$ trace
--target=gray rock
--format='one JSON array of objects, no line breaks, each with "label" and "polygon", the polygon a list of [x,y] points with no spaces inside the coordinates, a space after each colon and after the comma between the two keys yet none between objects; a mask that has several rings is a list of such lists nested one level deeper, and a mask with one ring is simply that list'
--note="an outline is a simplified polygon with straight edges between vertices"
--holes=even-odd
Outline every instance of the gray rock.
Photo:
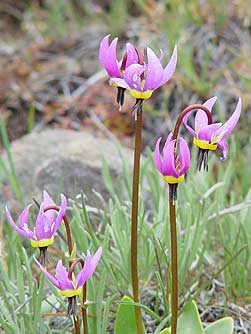
[{"label": "gray rock", "polygon": [[[90,195],[93,189],[105,196],[107,195],[104,184],[101,171],[103,157],[107,162],[111,175],[115,178],[122,173],[122,161],[119,154],[118,149],[112,141],[95,137],[89,133],[58,129],[51,129],[38,133],[33,133],[25,136],[20,139],[13,142],[11,146],[11,150],[18,177],[26,203],[31,201],[32,195],[40,200],[43,189],[48,191],[56,199],[61,191],[68,196],[73,198],[77,194],[83,190],[85,194]],[[132,151],[126,148],[121,148],[123,155],[131,167],[133,155]]]}]

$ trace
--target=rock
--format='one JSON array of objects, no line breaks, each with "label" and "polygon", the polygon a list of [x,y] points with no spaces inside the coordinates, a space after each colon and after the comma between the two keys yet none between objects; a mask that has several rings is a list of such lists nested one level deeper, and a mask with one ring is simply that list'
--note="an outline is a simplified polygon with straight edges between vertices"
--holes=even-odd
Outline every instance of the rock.
[{"label": "rock", "polygon": [[[33,133],[25,136],[20,139],[13,142],[11,146],[11,150],[18,177],[26,203],[30,203],[32,196],[41,201],[42,190],[47,190],[51,195],[57,199],[60,192],[62,192],[68,196],[74,198],[82,189],[88,198],[92,193],[92,188],[106,197],[107,193],[104,184],[101,171],[102,165],[102,159],[105,158],[109,167],[111,175],[115,178],[122,173],[122,161],[119,155],[118,150],[112,141],[95,137],[90,133],[59,129],[51,129],[38,133]],[[122,152],[127,162],[132,166],[132,161],[133,155],[132,151],[126,148],[122,148]]]}]

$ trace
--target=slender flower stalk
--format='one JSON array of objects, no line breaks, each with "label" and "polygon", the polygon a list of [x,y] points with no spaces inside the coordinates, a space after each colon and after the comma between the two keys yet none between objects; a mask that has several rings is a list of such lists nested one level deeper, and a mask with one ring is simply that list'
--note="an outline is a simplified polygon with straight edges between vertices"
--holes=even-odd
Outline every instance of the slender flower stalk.
[{"label": "slender flower stalk", "polygon": [[[178,184],[184,180],[184,176],[190,166],[190,151],[184,139],[180,137],[179,144],[179,154],[177,157],[177,146],[179,129],[183,119],[187,114],[195,110],[201,109],[206,115],[209,124],[212,124],[212,118],[209,109],[203,105],[198,104],[196,105],[192,105],[186,108],[180,113],[175,126],[174,132],[169,134],[162,152],[162,158],[160,152],[160,147],[161,138],[158,139],[155,149],[154,156],[155,163],[157,168],[163,176],[163,178],[169,185],[169,214],[171,238],[171,262],[172,284],[172,297],[171,302],[172,309],[171,330],[171,334],[177,334],[178,305],[178,297],[179,293],[178,286],[178,257],[177,242],[176,219],[176,208],[177,190]],[[169,289],[167,280],[166,292]]]},{"label": "slender flower stalk", "polygon": [[[135,141],[134,155],[133,178],[132,204],[131,221],[131,272],[134,302],[139,303],[139,290],[138,267],[138,260],[137,262],[138,254],[138,206],[139,184],[140,162],[141,141],[142,129],[142,103],[137,111]],[[137,323],[138,334],[143,334],[143,325],[141,317],[141,312],[139,307],[135,307],[135,311]]]},{"label": "slender flower stalk", "polygon": [[[63,221],[65,225],[67,240],[68,252],[70,259],[73,251],[73,246],[71,234],[70,227],[68,219],[66,215],[63,216]],[[58,206],[52,205],[47,207],[43,210],[46,212],[50,210],[54,210],[59,212],[60,208]],[[71,261],[69,261],[70,263],[71,266]]]}]

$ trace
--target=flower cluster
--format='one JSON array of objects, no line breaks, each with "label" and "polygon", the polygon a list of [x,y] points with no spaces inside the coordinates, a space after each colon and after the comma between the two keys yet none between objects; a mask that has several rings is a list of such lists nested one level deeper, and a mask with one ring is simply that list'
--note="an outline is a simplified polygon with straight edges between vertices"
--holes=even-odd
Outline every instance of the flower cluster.
[{"label": "flower cluster", "polygon": [[99,52],[99,59],[110,77],[110,84],[119,88],[117,101],[121,106],[124,100],[124,96],[121,100],[121,89],[123,92],[127,89],[134,98],[141,100],[147,99],[151,97],[154,90],[160,87],[169,81],[173,75],[175,71],[177,60],[177,47],[175,47],[169,62],[163,69],[161,62],[163,55],[162,51],[159,59],[150,47],[147,47],[146,52],[146,56],[147,60],[145,60],[144,49],[137,51],[133,45],[129,43],[126,44],[126,50],[121,61],[117,61],[116,48],[118,38],[115,38],[109,46],[109,35],[106,35],[101,42]]},{"label": "flower cluster", "polygon": [[[199,152],[197,166],[199,170],[204,162],[204,169],[208,171],[208,152],[217,150],[221,151],[221,160],[226,160],[228,157],[228,145],[225,139],[232,131],[235,127],[240,117],[242,104],[241,99],[240,98],[233,114],[225,124],[219,123],[209,123],[207,115],[204,110],[198,110],[195,116],[194,124],[195,124],[193,129],[188,123],[188,118],[194,110],[191,110],[183,116],[183,122],[186,128],[192,135],[194,144],[199,147]],[[190,152],[188,147],[183,138],[180,136],[180,155],[177,156],[176,149],[176,139],[172,140],[173,133],[170,133],[167,138],[165,145],[162,151],[162,156],[160,153],[160,147],[161,138],[158,139],[155,149],[154,156],[155,163],[157,168],[162,175],[165,181],[170,184],[178,184],[184,180],[184,174],[188,171],[190,164]],[[203,105],[208,111],[210,113],[218,97],[212,97],[206,101]]]},{"label": "flower cluster", "polygon": [[[151,97],[155,90],[169,81],[175,72],[177,61],[177,48],[176,45],[167,66],[163,67],[161,63],[163,56],[163,51],[158,58],[151,48],[137,50],[131,43],[127,43],[125,52],[121,60],[117,60],[117,46],[118,38],[113,39],[109,45],[109,39],[110,35],[106,35],[100,43],[99,56],[100,61],[110,77],[110,83],[118,88],[117,102],[121,105],[123,104],[125,90],[128,90],[131,95],[136,99],[136,107],[142,106],[142,101]],[[204,169],[208,171],[208,152],[217,150],[221,151],[221,159],[226,160],[228,156],[228,145],[225,139],[232,131],[235,127],[239,119],[242,105],[240,98],[233,114],[225,124],[219,123],[212,123],[210,124],[205,110],[198,110],[195,116],[194,125],[193,129],[188,123],[188,119],[193,110],[184,115],[183,122],[186,128],[193,135],[193,143],[199,147],[199,151],[197,167],[200,171],[204,163]],[[172,138],[173,134],[169,134],[161,155],[160,150],[161,137],[158,139],[155,149],[155,163],[157,168],[169,184],[178,184],[184,180],[184,176],[190,165],[190,154],[189,149],[183,138],[180,138],[180,153],[177,157],[176,148],[176,138]],[[212,97],[206,101],[203,105],[210,113],[218,97]]]},{"label": "flower cluster", "polygon": [[29,204],[21,213],[19,217],[19,226],[16,225],[7,207],[6,208],[6,212],[8,220],[11,225],[17,233],[30,240],[32,247],[36,247],[40,248],[47,247],[53,244],[54,240],[54,236],[59,228],[64,216],[66,211],[67,203],[65,196],[61,193],[61,203],[57,217],[55,218],[55,211],[51,210],[45,211],[45,209],[52,206],[56,206],[54,202],[45,190],[43,193],[43,202],[41,203],[39,211],[33,231],[29,228],[28,219],[29,211],[32,204]]},{"label": "flower cluster", "polygon": [[[70,228],[69,230],[68,221],[65,216],[67,205],[66,197],[61,193],[61,204],[58,208],[53,200],[45,190],[43,193],[43,200],[39,207],[39,211],[33,231],[29,228],[28,220],[29,210],[32,204],[28,205],[21,213],[19,217],[19,226],[16,225],[7,207],[6,210],[7,219],[15,231],[31,241],[31,246],[40,249],[40,256],[39,261],[35,260],[38,265],[47,278],[55,287],[59,289],[60,294],[68,298],[68,314],[76,316],[77,314],[77,307],[76,296],[80,295],[82,291],[82,287],[95,271],[96,267],[100,260],[102,252],[101,246],[92,257],[88,251],[85,261],[79,258],[71,263],[71,261],[69,270],[62,264],[62,260],[59,260],[56,269],[56,275],[55,279],[45,268],[46,256],[46,249],[53,244],[55,235],[64,219],[69,233],[67,236],[68,240],[68,248],[71,243]],[[79,261],[82,265],[82,269],[75,278],[74,273],[74,267]],[[69,248],[69,254],[71,257],[72,253]],[[58,213],[56,218],[55,216],[57,211]]]}]

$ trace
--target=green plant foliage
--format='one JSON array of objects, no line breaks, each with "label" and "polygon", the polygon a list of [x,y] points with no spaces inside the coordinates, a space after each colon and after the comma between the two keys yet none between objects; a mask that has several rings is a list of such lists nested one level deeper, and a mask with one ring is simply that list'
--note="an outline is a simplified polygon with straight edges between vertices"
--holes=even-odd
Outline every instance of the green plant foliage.
[{"label": "green plant foliage", "polygon": [[137,334],[137,326],[134,306],[130,305],[128,305],[124,304],[128,302],[130,303],[134,301],[129,297],[127,296],[124,296],[121,301],[124,303],[118,306],[117,314],[115,324],[115,334],[129,334],[127,333],[133,334]]},{"label": "green plant foliage", "polygon": [[233,332],[234,327],[233,326],[233,319],[229,317],[226,317],[216,321],[205,328],[207,329],[204,330],[204,334],[232,334]]},{"label": "green plant foliage", "polygon": [[158,334],[171,334],[171,330],[169,327],[167,330],[167,328],[163,330]]},{"label": "green plant foliage", "polygon": [[198,311],[197,307],[194,301],[190,302],[184,306],[178,319],[177,332],[179,334],[203,334],[203,330]]}]

